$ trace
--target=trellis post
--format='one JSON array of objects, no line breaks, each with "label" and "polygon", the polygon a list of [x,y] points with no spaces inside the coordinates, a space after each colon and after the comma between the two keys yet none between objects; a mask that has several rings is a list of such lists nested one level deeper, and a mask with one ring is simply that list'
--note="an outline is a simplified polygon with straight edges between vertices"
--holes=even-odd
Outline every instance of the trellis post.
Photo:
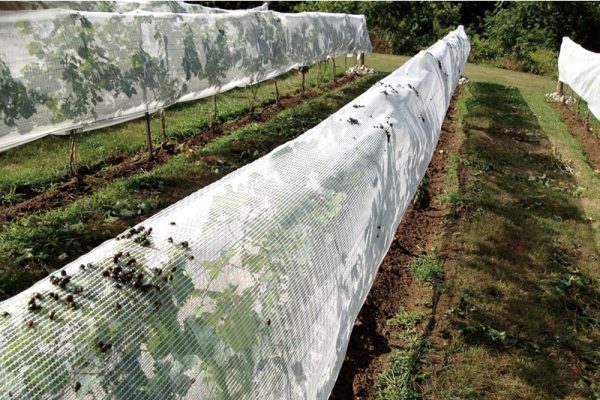
[{"label": "trellis post", "polygon": [[562,83],[559,79],[557,85],[557,92],[559,96],[562,96],[564,91],[563,82]]},{"label": "trellis post", "polygon": [[364,53],[358,53],[357,58],[357,65],[358,67],[362,67],[364,64]]},{"label": "trellis post", "polygon": [[146,134],[147,150],[149,154],[150,158],[152,158],[152,153],[153,149],[152,142],[151,134],[150,121],[150,113],[146,111],[145,115],[146,129]]},{"label": "trellis post", "polygon": [[76,170],[76,153],[75,155],[76,150],[75,133],[76,131],[77,130],[73,129],[69,131],[69,157],[68,164],[69,172],[72,177],[76,175],[77,171]]},{"label": "trellis post", "polygon": [[336,80],[336,70],[335,59],[336,58],[332,57],[332,80],[335,84]]},{"label": "trellis post", "polygon": [[165,110],[163,109],[161,109],[160,113],[161,131],[164,142],[165,141],[167,140],[166,129],[165,114]]},{"label": "trellis post", "polygon": [[213,97],[213,104],[214,108],[213,109],[213,118],[211,124],[212,125],[216,124],[217,119],[218,115],[217,102],[217,97],[218,93],[216,93]]}]

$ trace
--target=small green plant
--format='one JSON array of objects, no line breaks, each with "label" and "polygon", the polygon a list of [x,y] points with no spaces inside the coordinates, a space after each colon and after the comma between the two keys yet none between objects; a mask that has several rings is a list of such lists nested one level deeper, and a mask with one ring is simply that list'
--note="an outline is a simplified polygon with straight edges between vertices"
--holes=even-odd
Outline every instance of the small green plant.
[{"label": "small green plant", "polygon": [[5,205],[13,205],[13,204],[17,203],[23,199],[23,194],[16,193],[16,187],[11,187],[8,191],[4,193],[0,193],[0,204]]},{"label": "small green plant", "polygon": [[415,400],[422,399],[420,384],[424,377],[421,367],[425,360],[425,354],[430,345],[428,340],[421,338],[413,338],[405,348],[395,349],[391,354],[388,368],[380,375],[376,396],[377,400]]},{"label": "small green plant", "polygon": [[442,288],[444,285],[444,273],[442,264],[435,252],[431,253],[433,254],[423,255],[412,260],[408,267],[408,270],[417,280],[426,282],[437,288]]},{"label": "small green plant", "polygon": [[419,311],[409,311],[401,309],[395,317],[388,320],[387,323],[389,325],[397,325],[407,329],[415,326],[422,322],[425,317],[426,317],[426,313]]},{"label": "small green plant", "polygon": [[472,340],[479,342],[488,342],[501,345],[505,347],[509,347],[513,341],[506,331],[500,331],[480,322],[474,321],[462,326],[459,331],[462,335]]}]

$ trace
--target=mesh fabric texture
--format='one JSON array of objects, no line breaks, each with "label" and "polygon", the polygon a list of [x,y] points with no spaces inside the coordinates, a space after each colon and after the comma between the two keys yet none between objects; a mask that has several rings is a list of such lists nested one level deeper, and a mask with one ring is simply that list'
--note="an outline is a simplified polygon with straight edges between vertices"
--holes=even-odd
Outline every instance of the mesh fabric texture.
[{"label": "mesh fabric texture", "polygon": [[133,119],[176,103],[206,97],[238,87],[256,83],[276,77],[296,68],[348,53],[369,52],[371,48],[364,16],[342,14],[310,13],[286,14],[267,11],[244,11],[220,13],[174,13],[137,11],[118,13],[49,9],[10,13],[0,16],[0,36],[3,40],[0,56],[0,152],[51,134],[65,134],[74,129],[85,131]]},{"label": "mesh fabric texture", "polygon": [[298,138],[279,147],[267,155],[182,200],[104,244],[16,296],[0,304],[0,397],[24,399],[327,399],[343,362],[353,324],[400,222],[430,162],[449,103],[471,47],[462,26],[426,50],[418,54],[359,97]]}]

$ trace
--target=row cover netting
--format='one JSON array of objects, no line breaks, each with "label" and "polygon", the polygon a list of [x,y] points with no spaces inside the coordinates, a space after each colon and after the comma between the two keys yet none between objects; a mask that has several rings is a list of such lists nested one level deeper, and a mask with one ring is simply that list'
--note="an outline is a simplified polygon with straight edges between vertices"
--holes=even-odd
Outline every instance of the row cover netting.
[{"label": "row cover netting", "polygon": [[371,47],[364,16],[321,13],[284,14],[268,11],[257,11],[197,14],[136,11],[128,13],[92,12],[52,9],[7,14],[0,17],[0,36],[4,39],[0,54],[0,152],[50,134],[64,134],[73,129],[84,131],[133,119],[176,103],[205,97],[237,87],[252,84],[278,76],[295,68],[314,64],[327,58],[349,53],[369,52]]},{"label": "row cover netting", "polygon": [[167,1],[145,1],[141,2],[133,1],[33,1],[22,4],[20,6],[27,9],[52,9],[61,8],[82,11],[121,12],[144,11],[182,13],[222,13],[256,11],[268,11],[268,3],[243,11],[222,9],[194,4],[188,4],[178,0],[169,0]]},{"label": "row cover netting", "polygon": [[589,51],[574,42],[567,37],[564,37],[562,42],[558,60],[559,74],[559,80],[567,84],[583,99],[588,103],[588,108],[596,118],[600,120],[600,54]]},{"label": "row cover netting", "polygon": [[400,222],[430,162],[449,103],[471,47],[462,25],[309,131],[250,164],[182,200],[104,244],[16,296],[0,304],[0,396],[33,399],[68,398],[171,399],[327,399],[343,362],[353,324]]}]

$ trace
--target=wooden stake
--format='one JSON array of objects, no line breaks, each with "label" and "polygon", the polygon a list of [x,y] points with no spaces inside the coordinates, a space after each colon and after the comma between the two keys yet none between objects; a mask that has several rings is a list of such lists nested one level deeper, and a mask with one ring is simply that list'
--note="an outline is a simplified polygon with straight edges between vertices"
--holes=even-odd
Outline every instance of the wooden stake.
[{"label": "wooden stake", "polygon": [[69,136],[69,157],[68,164],[69,172],[72,177],[76,175],[77,174],[76,167],[76,160],[75,151],[76,147],[75,136],[75,131],[74,129],[70,131]]},{"label": "wooden stake", "polygon": [[150,124],[150,115],[147,111],[145,114],[146,124],[146,134],[147,150],[149,154],[150,158],[152,158],[152,153],[153,149],[152,142]]},{"label": "wooden stake", "polygon": [[301,79],[301,95],[304,96],[305,94],[305,67],[303,67],[300,69]]},{"label": "wooden stake", "polygon": [[336,82],[336,73],[335,58],[332,57],[332,81],[335,82]]},{"label": "wooden stake", "polygon": [[252,91],[251,86],[247,86],[246,89],[247,98],[248,102],[249,109],[249,113],[252,117],[253,113],[253,106],[252,95]]},{"label": "wooden stake", "polygon": [[559,80],[557,84],[557,92],[559,96],[562,96],[563,94],[563,90],[564,90],[563,86],[563,82],[562,82]]},{"label": "wooden stake", "polygon": [[359,53],[357,56],[357,66],[361,67],[362,66],[364,65],[364,53]]},{"label": "wooden stake", "polygon": [[278,87],[277,77],[276,79],[275,77],[274,82],[275,90],[276,100],[276,104],[279,108],[280,104],[280,97]]},{"label": "wooden stake", "polygon": [[216,123],[217,121],[218,114],[217,105],[217,95],[216,93],[213,97],[214,111],[213,116],[213,120],[211,124],[212,125]]},{"label": "wooden stake", "polygon": [[344,57],[344,74],[346,73],[347,69],[347,54],[345,54]]},{"label": "wooden stake", "polygon": [[165,110],[163,109],[162,108],[160,112],[161,130],[162,136],[164,141],[168,140],[167,139],[166,131],[165,114]]},{"label": "wooden stake", "polygon": [[321,87],[320,86],[321,76],[321,61],[319,61],[317,65],[317,88]]}]

